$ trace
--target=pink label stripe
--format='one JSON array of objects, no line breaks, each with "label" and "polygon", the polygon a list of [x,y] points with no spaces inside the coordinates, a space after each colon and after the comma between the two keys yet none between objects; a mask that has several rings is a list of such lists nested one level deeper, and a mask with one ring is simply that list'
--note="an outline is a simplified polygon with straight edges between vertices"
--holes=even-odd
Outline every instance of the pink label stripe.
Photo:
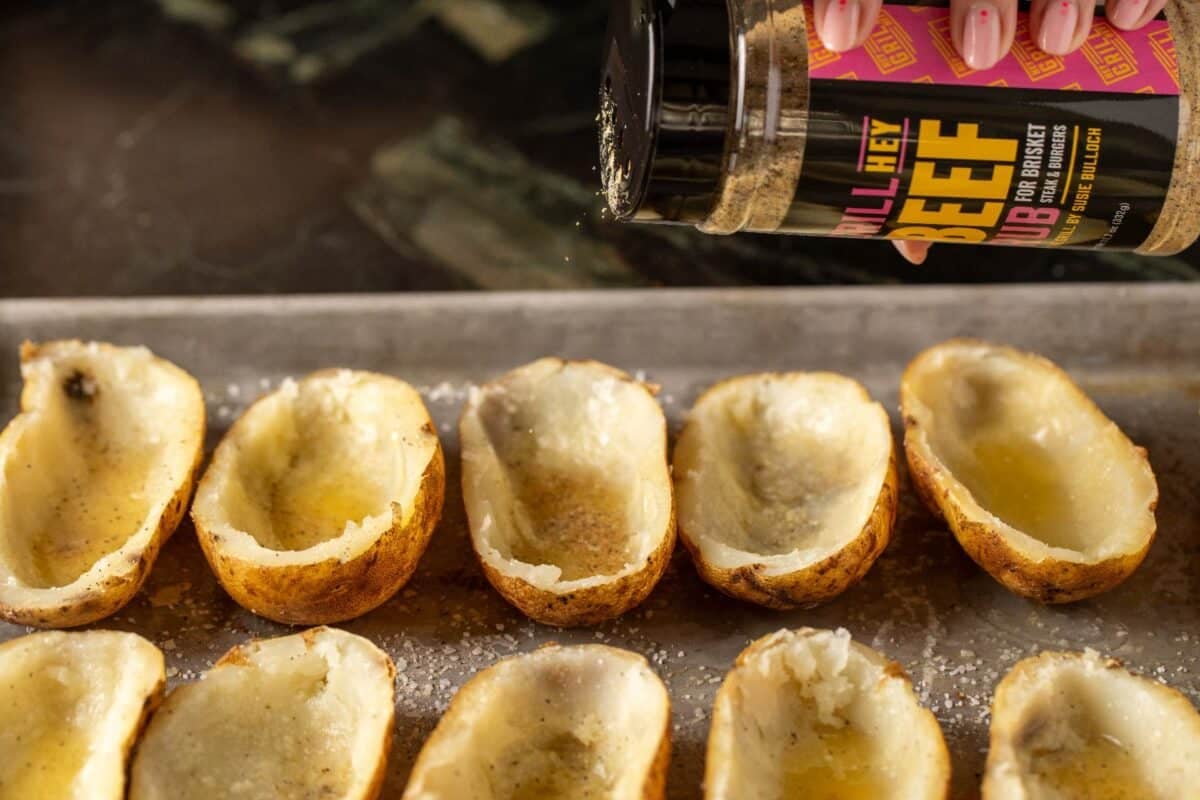
[{"label": "pink label stripe", "polygon": [[[810,73],[812,78],[911,83],[926,83],[1127,93],[1178,94],[1180,90],[1174,40],[1167,20],[1156,20],[1137,32],[1120,31],[1098,18],[1082,49],[1066,57],[1054,57],[1040,51],[1032,41],[1027,13],[1020,13],[1014,49],[993,69],[973,72],[960,58],[952,45],[949,8],[884,4],[876,30],[863,47],[839,55],[825,49],[809,25]],[[811,3],[807,12],[812,20]]]}]

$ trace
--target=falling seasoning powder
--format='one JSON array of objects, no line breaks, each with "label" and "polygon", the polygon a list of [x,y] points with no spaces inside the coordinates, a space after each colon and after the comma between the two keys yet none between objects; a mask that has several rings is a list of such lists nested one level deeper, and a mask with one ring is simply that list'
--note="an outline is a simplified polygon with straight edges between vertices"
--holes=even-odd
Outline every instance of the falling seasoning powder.
[{"label": "falling seasoning powder", "polygon": [[1190,120],[1200,87],[1200,7],[1189,0],[1172,0],[1165,13],[1137,32],[1120,31],[1098,18],[1081,50],[1064,58],[1044,54],[1032,42],[1026,11],[1020,11],[1013,51],[992,70],[973,71],[960,59],[951,42],[949,9],[912,2],[885,2],[874,32],[863,47],[841,55],[824,49],[813,30],[811,4],[792,0],[614,0],[601,95],[601,172],[610,209],[618,219],[692,225],[715,235],[743,231],[1036,246],[1133,250],[1149,254],[1179,253],[1200,236],[1200,135]]}]

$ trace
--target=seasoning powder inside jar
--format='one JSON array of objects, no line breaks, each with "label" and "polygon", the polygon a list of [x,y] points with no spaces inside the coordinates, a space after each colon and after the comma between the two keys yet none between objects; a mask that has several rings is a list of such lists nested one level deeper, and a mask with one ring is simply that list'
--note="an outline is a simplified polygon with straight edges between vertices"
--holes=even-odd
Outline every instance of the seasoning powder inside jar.
[{"label": "seasoning powder inside jar", "polygon": [[800,0],[614,0],[601,96],[601,166],[610,208],[619,219],[694,225],[709,233],[759,232],[1127,250],[1168,255],[1188,247],[1200,234],[1200,134],[1190,117],[1200,89],[1200,9],[1190,0],[1172,0],[1165,14],[1137,32],[1123,32],[1098,19],[1082,49],[1066,57],[1050,56],[1035,47],[1025,9],[1021,9],[1013,51],[991,70],[973,71],[959,57],[951,41],[949,9],[912,2],[885,2],[876,29],[863,47],[841,55],[824,49],[811,26],[812,6]]}]

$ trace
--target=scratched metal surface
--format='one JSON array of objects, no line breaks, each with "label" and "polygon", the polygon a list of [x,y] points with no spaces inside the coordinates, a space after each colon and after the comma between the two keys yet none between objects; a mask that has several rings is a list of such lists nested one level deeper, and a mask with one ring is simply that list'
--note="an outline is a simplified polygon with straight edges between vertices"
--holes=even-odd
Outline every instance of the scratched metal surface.
[{"label": "scratched metal surface", "polygon": [[[450,474],[445,517],[417,573],[406,589],[382,608],[343,627],[372,638],[393,656],[399,668],[396,733],[385,796],[398,797],[420,745],[457,687],[472,672],[508,654],[530,650],[542,642],[605,642],[645,653],[667,682],[673,696],[675,747],[668,792],[672,800],[699,799],[709,707],[720,677],[750,639],[784,626],[840,626],[904,664],[942,724],[955,761],[955,798],[975,798],[986,746],[987,708],[995,682],[1017,659],[1044,649],[1093,647],[1200,698],[1196,637],[1200,634],[1200,287],[1062,287],[577,293],[110,301],[0,301],[0,416],[15,413],[19,384],[15,349],[21,340],[72,336],[146,345],[196,374],[210,403],[210,447],[245,404],[283,378],[330,366],[351,366],[393,373],[422,388],[446,449]],[[1143,567],[1125,584],[1102,598],[1064,608],[1041,608],[1011,596],[973,565],[905,491],[894,542],[864,581],[830,604],[815,610],[776,614],[726,599],[700,583],[682,552],[646,604],[621,619],[593,630],[563,631],[529,623],[488,587],[470,553],[458,487],[458,446],[452,426],[469,386],[546,353],[602,359],[657,381],[673,432],[698,391],[719,377],[765,369],[833,369],[858,377],[894,413],[899,375],[908,358],[929,344],[954,335],[980,336],[1036,350],[1058,360],[1149,455],[1160,480],[1159,537]],[[123,611],[98,626],[139,631],[166,651],[172,685],[193,679],[235,642],[288,630],[245,613],[225,596],[210,575],[186,521],[164,550],[143,592]],[[25,631],[0,624],[0,641]]]}]

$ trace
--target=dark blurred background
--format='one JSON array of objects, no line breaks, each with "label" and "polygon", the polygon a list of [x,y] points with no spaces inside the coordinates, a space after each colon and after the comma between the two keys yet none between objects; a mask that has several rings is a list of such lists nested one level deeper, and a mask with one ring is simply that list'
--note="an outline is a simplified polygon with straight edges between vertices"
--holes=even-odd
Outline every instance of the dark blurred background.
[{"label": "dark blurred background", "polygon": [[691,229],[618,225],[605,217],[599,196],[594,132],[596,85],[608,0],[361,0],[357,2],[233,2],[229,0],[90,0],[86,2],[8,2],[0,13],[0,295],[126,295],[536,288],[606,286],[1113,280],[1192,280],[1200,278],[1200,249],[1176,258],[942,246],[922,268],[908,266],[886,244],[767,236],[707,237]]}]

